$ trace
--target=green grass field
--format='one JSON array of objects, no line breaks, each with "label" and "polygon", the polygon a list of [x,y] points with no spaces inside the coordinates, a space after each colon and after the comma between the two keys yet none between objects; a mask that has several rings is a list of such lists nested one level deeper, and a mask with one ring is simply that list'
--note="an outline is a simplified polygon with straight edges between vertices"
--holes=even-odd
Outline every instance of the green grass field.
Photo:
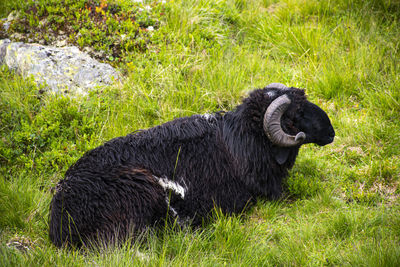
[{"label": "green grass field", "polygon": [[[110,88],[93,91],[88,96],[74,97],[41,93],[32,80],[22,78],[4,67],[0,68],[0,266],[130,266],[135,265],[158,266],[331,266],[400,266],[400,0],[338,0],[334,1],[300,0],[271,1],[267,0],[202,0],[194,1],[173,0],[152,5],[166,5],[158,30],[146,37],[149,41],[147,49],[129,51],[130,62],[119,65],[127,75],[126,83]],[[331,118],[337,135],[333,144],[323,147],[308,145],[303,147],[285,185],[285,196],[279,201],[259,201],[255,207],[238,216],[225,216],[217,211],[211,223],[202,229],[166,230],[161,233],[146,233],[143,241],[121,247],[79,251],[54,248],[48,237],[48,218],[51,189],[63,176],[68,167],[87,151],[114,137],[125,135],[137,129],[148,128],[181,116],[232,109],[253,89],[263,87],[272,82],[280,82],[290,86],[305,88],[310,100],[324,109]],[[0,0],[2,17],[18,5],[12,2]],[[122,4],[129,0],[109,1]]]}]

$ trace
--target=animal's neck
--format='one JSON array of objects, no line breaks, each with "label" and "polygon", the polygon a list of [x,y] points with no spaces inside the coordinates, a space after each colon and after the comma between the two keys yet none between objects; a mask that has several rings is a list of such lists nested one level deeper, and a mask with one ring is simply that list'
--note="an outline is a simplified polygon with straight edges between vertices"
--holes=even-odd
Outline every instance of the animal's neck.
[{"label": "animal's neck", "polygon": [[262,130],[257,127],[256,122],[251,122],[239,113],[232,112],[225,115],[221,129],[222,133],[222,139],[228,151],[234,160],[236,168],[236,172],[239,177],[244,180],[245,184],[249,186],[249,190],[256,196],[265,196],[269,198],[276,198],[280,196],[282,189],[282,181],[287,175],[289,170],[294,164],[299,148],[297,147],[289,148],[287,160],[282,164],[278,164],[274,156],[273,146]]}]

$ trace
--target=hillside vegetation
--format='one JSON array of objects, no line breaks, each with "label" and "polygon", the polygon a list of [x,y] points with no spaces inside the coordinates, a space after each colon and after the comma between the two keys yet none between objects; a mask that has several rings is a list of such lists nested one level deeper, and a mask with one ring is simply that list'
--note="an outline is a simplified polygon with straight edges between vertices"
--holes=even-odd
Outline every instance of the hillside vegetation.
[{"label": "hillside vegetation", "polygon": [[[35,25],[46,17],[56,33],[64,23],[71,23],[68,42],[83,47],[90,45],[96,51],[105,51],[101,59],[121,68],[127,78],[122,85],[96,90],[85,96],[43,94],[32,80],[23,78],[4,67],[0,67],[0,266],[131,266],[135,265],[158,266],[269,266],[400,266],[400,45],[400,2],[396,0],[338,0],[334,1],[298,0],[269,1],[251,0],[144,1],[116,0],[102,1],[90,0],[68,1],[42,0],[26,2],[0,0],[1,14],[4,18],[11,10],[18,10],[28,18],[23,27],[12,26],[13,31],[27,34],[35,32]],[[86,152],[112,138],[157,125],[181,116],[233,109],[252,89],[264,87],[273,81],[305,89],[311,101],[323,108],[331,118],[337,135],[333,144],[323,147],[305,145],[301,150],[295,165],[285,183],[285,194],[280,201],[259,201],[255,207],[238,216],[226,216],[217,211],[212,222],[200,229],[166,229],[160,233],[145,233],[143,240],[116,248],[111,247],[80,251],[54,248],[48,237],[48,216],[53,187],[63,176],[68,167]],[[113,46],[114,41],[124,45],[125,39],[120,39],[122,18],[129,18],[126,35],[133,46]],[[79,13],[86,14],[87,24],[78,29],[73,24]],[[103,27],[103,34],[112,26],[116,36],[101,35],[97,27]],[[83,27],[86,32],[85,39],[74,42]],[[32,5],[42,12],[38,19],[32,11]]]}]

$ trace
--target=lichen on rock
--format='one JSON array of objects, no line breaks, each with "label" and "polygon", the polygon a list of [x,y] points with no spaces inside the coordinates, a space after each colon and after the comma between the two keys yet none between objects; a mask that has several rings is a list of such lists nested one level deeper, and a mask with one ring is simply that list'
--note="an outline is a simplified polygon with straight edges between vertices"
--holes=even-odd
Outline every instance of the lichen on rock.
[{"label": "lichen on rock", "polygon": [[108,64],[99,62],[77,48],[72,46],[68,47],[57,47],[45,46],[37,44],[27,44],[20,42],[12,42],[8,39],[0,40],[0,65],[5,64],[11,69],[25,77],[32,75],[35,81],[39,84],[43,85],[50,90],[54,92],[68,92],[82,94],[86,94],[89,90],[97,87],[110,85],[121,79],[120,75],[113,67]]}]

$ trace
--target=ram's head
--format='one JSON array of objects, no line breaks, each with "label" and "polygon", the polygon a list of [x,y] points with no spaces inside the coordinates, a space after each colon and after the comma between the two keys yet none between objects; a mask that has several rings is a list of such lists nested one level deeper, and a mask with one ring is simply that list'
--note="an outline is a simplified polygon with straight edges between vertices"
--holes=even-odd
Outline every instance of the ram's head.
[{"label": "ram's head", "polygon": [[265,133],[273,144],[279,147],[290,147],[299,146],[306,143],[315,143],[321,146],[331,143],[334,140],[335,132],[329,119],[326,113],[320,108],[306,99],[302,90],[294,88],[289,88],[282,84],[275,83],[269,85],[265,88],[266,92],[273,100],[265,112],[263,125]]}]

